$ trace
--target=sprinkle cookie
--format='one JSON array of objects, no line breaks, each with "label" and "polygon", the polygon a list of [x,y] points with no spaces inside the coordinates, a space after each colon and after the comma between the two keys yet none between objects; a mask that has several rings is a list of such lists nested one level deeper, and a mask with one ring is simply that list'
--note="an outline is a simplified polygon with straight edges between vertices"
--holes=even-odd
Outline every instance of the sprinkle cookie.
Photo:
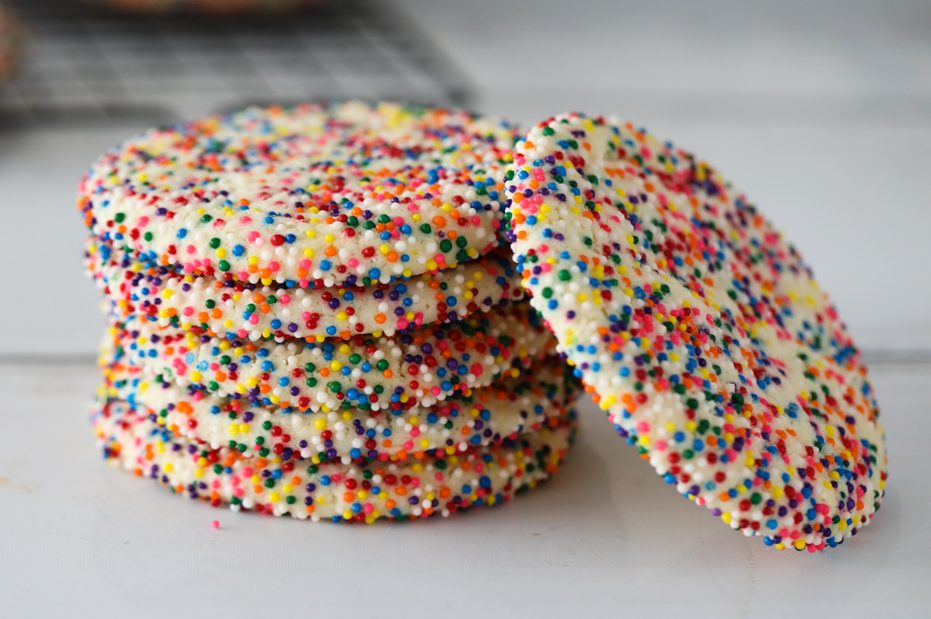
[{"label": "sprinkle cookie", "polygon": [[228,446],[247,456],[280,456],[283,460],[300,459],[318,463],[333,461],[401,461],[425,455],[456,454],[477,447],[500,443],[506,438],[538,430],[555,416],[560,416],[576,394],[576,382],[565,378],[565,364],[557,357],[551,357],[522,374],[503,378],[490,386],[457,394],[433,406],[368,413],[355,409],[308,414],[294,413],[244,406],[242,402],[186,390],[172,385],[165,387],[155,385],[147,389],[127,390],[120,384],[105,388],[102,394],[105,399],[116,399],[127,394],[127,402],[145,414],[154,413],[173,434],[205,443],[212,449]]},{"label": "sprinkle cookie", "polygon": [[279,456],[248,458],[228,447],[212,451],[173,434],[151,417],[139,414],[122,401],[108,402],[96,416],[95,425],[105,460],[138,476],[156,479],[176,493],[216,505],[227,504],[234,510],[250,510],[277,516],[287,515],[302,519],[362,522],[370,523],[383,518],[399,520],[449,515],[479,505],[498,505],[517,493],[534,487],[554,474],[566,456],[573,436],[574,414],[568,412],[560,424],[507,440],[499,446],[478,448],[440,458],[402,463],[376,463],[367,465],[313,464],[282,460]]},{"label": "sprinkle cookie", "polygon": [[559,341],[559,346],[621,435],[637,446],[668,483],[742,533],[763,536],[768,545],[814,551],[841,543],[869,522],[883,497],[887,470],[884,437],[874,396],[860,354],[825,293],[821,291],[800,256],[742,195],[708,165],[628,124],[574,114],[541,122],[516,148],[514,165],[506,178],[512,245],[525,287]]},{"label": "sprinkle cookie", "polygon": [[216,335],[252,340],[267,339],[338,337],[345,339],[358,334],[388,335],[429,324],[448,322],[489,309],[503,302],[520,300],[524,295],[517,278],[510,255],[499,252],[447,270],[433,272],[363,288],[283,289],[210,278],[179,275],[167,268],[130,261],[126,255],[90,243],[87,255],[88,268],[104,291],[115,302],[114,309],[119,317],[142,316],[160,326],[186,330],[194,328]]},{"label": "sprinkle cookie", "polygon": [[499,191],[504,166],[510,163],[517,132],[510,124],[458,111],[386,104],[374,106],[355,102],[331,105],[303,105],[291,108],[257,108],[146,132],[99,158],[81,183],[79,205],[88,227],[99,242],[130,253],[139,261],[175,267],[190,275],[291,288],[338,285],[356,286],[450,268],[481,256],[499,245],[498,232],[503,215]]},{"label": "sprinkle cookie", "polygon": [[156,331],[133,319],[115,327],[108,338],[117,349],[119,359],[145,371],[143,384],[133,382],[132,389],[144,389],[149,378],[190,387],[208,393],[241,398],[256,406],[328,412],[345,408],[372,410],[395,407],[429,406],[455,392],[490,385],[499,374],[514,367],[524,367],[552,351],[556,343],[528,303],[519,303],[469,317],[456,322],[385,337],[357,336],[346,341],[303,342],[299,340],[282,343],[217,338],[188,332]]}]

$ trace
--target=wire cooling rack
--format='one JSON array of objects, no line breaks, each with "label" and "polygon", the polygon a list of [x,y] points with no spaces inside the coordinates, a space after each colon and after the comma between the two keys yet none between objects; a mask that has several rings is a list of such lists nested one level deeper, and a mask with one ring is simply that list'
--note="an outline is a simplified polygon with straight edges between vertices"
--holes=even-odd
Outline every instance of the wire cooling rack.
[{"label": "wire cooling rack", "polygon": [[26,30],[20,71],[12,82],[0,87],[0,118],[5,123],[56,122],[70,124],[139,118],[170,120],[232,109],[251,103],[280,103],[339,98],[394,99],[435,104],[462,105],[468,102],[468,90],[461,74],[410,20],[393,6],[376,0],[337,0],[321,2],[302,11],[278,15],[253,15],[246,18],[189,15],[128,15],[85,1],[22,0],[11,5]]}]

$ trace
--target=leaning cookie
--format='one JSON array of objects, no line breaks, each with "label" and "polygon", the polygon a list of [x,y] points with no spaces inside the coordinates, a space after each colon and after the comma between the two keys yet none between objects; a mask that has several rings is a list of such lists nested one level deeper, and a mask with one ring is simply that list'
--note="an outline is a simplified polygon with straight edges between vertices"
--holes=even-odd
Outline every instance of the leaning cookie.
[{"label": "leaning cookie", "polygon": [[344,408],[371,410],[418,405],[428,406],[456,392],[491,384],[498,375],[514,366],[525,367],[552,351],[556,342],[532,308],[525,303],[504,306],[454,322],[401,333],[391,337],[357,336],[348,340],[306,342],[299,340],[280,343],[219,338],[187,332],[164,331],[149,328],[147,323],[132,319],[114,325],[105,339],[105,349],[114,349],[123,363],[146,372],[144,376],[222,396],[238,397],[256,406],[327,412]]},{"label": "leaning cookie", "polygon": [[746,535],[763,535],[767,544],[813,551],[841,543],[870,521],[884,495],[886,472],[885,440],[867,370],[847,328],[797,252],[757,210],[710,166],[630,125],[574,113],[540,123],[517,147],[507,182],[511,242],[526,289],[560,342],[559,346],[621,434],[642,451],[659,474],[682,493]]},{"label": "leaning cookie", "polygon": [[206,330],[212,334],[252,340],[267,339],[338,337],[345,339],[357,334],[392,335],[397,332],[430,324],[448,322],[524,297],[509,253],[497,252],[451,269],[428,273],[365,287],[301,288],[287,289],[179,274],[167,267],[134,262],[125,254],[91,242],[86,249],[87,269],[113,302],[117,316],[139,315],[163,327]]},{"label": "leaning cookie", "polygon": [[417,406],[407,409],[368,412],[352,409],[322,413],[287,412],[246,406],[242,401],[190,392],[181,388],[154,384],[135,390],[116,384],[104,385],[101,395],[105,399],[123,399],[144,414],[153,414],[175,435],[200,442],[214,449],[227,446],[247,456],[279,456],[285,461],[296,458],[317,463],[332,461],[403,461],[413,457],[458,454],[472,448],[497,444],[509,437],[535,431],[563,414],[578,392],[577,382],[566,375],[565,364],[557,357],[549,357],[522,373],[515,369],[489,386],[462,392],[432,406]]},{"label": "leaning cookie", "polygon": [[511,162],[513,145],[519,134],[511,124],[458,111],[383,103],[374,106],[353,102],[340,104],[255,108],[144,133],[107,153],[96,162],[81,183],[79,205],[87,226],[99,242],[133,255],[138,260],[173,267],[191,275],[294,288],[385,282],[467,263],[499,246],[503,208],[498,194],[504,166]]},{"label": "leaning cookie", "polygon": [[309,464],[277,458],[247,458],[231,447],[211,451],[174,435],[149,417],[140,415],[124,402],[114,401],[103,406],[93,422],[106,460],[136,475],[154,479],[174,492],[217,505],[228,504],[235,510],[251,510],[277,516],[289,515],[301,519],[365,522],[370,523],[382,518],[398,520],[450,515],[476,506],[501,504],[522,490],[530,489],[552,476],[566,457],[574,434],[575,414],[568,411],[560,424],[510,439],[495,447],[479,448],[441,458],[401,463],[380,463],[367,465]]}]

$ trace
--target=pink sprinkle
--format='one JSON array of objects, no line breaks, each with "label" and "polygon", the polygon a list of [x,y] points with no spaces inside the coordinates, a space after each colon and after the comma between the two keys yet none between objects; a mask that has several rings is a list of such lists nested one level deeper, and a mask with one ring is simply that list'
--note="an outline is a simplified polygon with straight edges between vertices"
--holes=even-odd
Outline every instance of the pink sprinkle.
[{"label": "pink sprinkle", "polygon": [[218,530],[220,527],[220,522],[217,520],[213,520],[211,523],[211,528],[215,530]]}]

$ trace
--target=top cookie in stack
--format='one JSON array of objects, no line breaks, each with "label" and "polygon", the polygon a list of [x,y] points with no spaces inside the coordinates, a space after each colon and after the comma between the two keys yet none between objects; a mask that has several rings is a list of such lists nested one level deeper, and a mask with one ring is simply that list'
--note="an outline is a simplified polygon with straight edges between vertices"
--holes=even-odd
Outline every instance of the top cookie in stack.
[{"label": "top cookie in stack", "polygon": [[129,252],[140,261],[153,261],[190,275],[289,288],[330,287],[338,284],[361,286],[451,268],[499,247],[502,215],[498,192],[502,168],[512,159],[510,149],[518,136],[511,125],[454,111],[350,103],[331,107],[308,105],[290,109],[260,108],[149,132],[103,156],[92,168],[81,189],[85,221],[97,239]]},{"label": "top cookie in stack", "polygon": [[[146,133],[101,157],[82,183],[80,205],[89,228],[88,265],[108,297],[111,323],[103,357],[105,401],[96,420],[108,457],[190,495],[278,514],[356,520],[451,513],[478,503],[495,503],[549,475],[565,454],[573,421],[567,405],[573,390],[563,376],[552,338],[525,301],[498,234],[504,216],[498,193],[518,132],[506,123],[449,110],[349,103],[249,110]],[[372,478],[396,480],[372,491]]]}]

